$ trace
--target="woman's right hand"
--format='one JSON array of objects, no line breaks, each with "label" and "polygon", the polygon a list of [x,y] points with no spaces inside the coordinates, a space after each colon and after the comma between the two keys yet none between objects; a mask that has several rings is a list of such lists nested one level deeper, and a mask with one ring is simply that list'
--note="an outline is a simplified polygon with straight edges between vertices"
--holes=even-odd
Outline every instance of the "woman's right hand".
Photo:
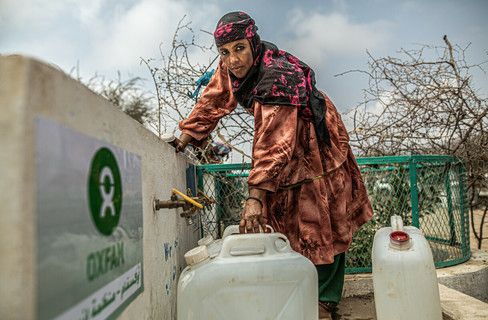
[{"label": "woman's right hand", "polygon": [[182,133],[180,137],[177,139],[175,145],[176,153],[184,151],[184,150],[188,144],[193,139],[190,135],[183,133]]},{"label": "woman's right hand", "polygon": [[245,203],[243,211],[241,214],[241,219],[239,225],[239,229],[240,233],[260,233],[261,231],[265,232],[266,228],[266,220],[262,214],[263,210],[261,202],[259,202],[253,199],[248,199]]},{"label": "woman's right hand", "polygon": [[250,187],[249,190],[249,198],[246,200],[243,211],[241,214],[241,218],[239,228],[240,233],[251,233],[270,232],[266,226],[267,221],[263,214],[263,207],[264,201],[266,197],[266,190]]}]

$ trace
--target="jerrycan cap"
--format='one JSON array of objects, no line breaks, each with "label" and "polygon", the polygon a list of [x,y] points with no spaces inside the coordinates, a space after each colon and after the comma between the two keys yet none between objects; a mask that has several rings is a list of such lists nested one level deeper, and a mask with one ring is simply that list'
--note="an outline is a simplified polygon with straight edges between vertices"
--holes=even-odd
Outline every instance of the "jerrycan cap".
[{"label": "jerrycan cap", "polygon": [[406,232],[397,230],[390,233],[390,246],[393,248],[402,250],[409,249],[411,245],[410,238],[409,234]]},{"label": "jerrycan cap", "polygon": [[207,246],[213,242],[214,240],[212,236],[210,235],[205,236],[207,237],[202,238],[197,242],[199,246]]},{"label": "jerrycan cap", "polygon": [[201,262],[209,258],[209,255],[206,246],[199,246],[195,248],[194,248],[189,251],[185,253],[184,257],[187,264],[187,265],[191,266]]}]

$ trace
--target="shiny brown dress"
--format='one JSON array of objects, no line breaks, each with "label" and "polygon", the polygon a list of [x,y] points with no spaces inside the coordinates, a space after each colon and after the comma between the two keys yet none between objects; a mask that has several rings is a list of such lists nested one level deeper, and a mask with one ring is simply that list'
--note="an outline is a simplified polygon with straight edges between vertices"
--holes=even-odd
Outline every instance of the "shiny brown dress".
[{"label": "shiny brown dress", "polygon": [[[264,207],[264,212],[270,225],[277,231],[287,235],[293,249],[308,258],[315,264],[331,264],[334,260],[334,256],[347,250],[352,240],[353,233],[363,224],[371,218],[373,213],[359,169],[349,144],[349,137],[339,114],[330,99],[325,95],[327,108],[326,121],[331,139],[331,148],[323,145],[317,140],[313,124],[298,117],[298,108],[290,106],[263,105],[255,101],[251,111],[255,120],[255,129],[252,154],[252,168],[249,174],[248,186],[268,190]],[[224,65],[220,64],[210,82],[188,118],[180,122],[179,126],[182,131],[198,140],[206,138],[212,131],[222,117],[231,113],[237,104],[232,92],[227,71]]]}]

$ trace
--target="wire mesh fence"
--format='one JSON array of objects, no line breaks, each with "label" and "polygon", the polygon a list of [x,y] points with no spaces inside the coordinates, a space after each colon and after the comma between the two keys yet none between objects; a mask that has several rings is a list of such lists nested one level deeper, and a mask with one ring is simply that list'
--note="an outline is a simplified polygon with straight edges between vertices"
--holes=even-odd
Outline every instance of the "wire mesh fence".
[{"label": "wire mesh fence", "polygon": [[[371,251],[375,232],[382,227],[388,226],[392,215],[401,215],[405,225],[412,225],[421,229],[430,244],[436,267],[451,266],[468,260],[470,256],[468,212],[466,205],[465,177],[463,164],[458,159],[448,156],[425,156],[415,155],[409,156],[357,158],[374,212],[373,218],[356,232],[346,256],[346,273],[371,272]],[[215,204],[208,208],[201,214],[203,234],[219,238],[227,225],[238,224],[240,214],[247,196],[247,178],[251,164],[223,164],[221,165],[202,165],[197,168],[198,180],[198,188],[215,200]]]}]

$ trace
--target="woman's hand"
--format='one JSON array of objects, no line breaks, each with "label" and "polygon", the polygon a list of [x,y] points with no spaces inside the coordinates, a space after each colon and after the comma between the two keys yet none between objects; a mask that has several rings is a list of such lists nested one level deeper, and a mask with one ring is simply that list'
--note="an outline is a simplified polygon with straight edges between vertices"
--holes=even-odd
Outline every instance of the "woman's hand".
[{"label": "woman's hand", "polygon": [[180,139],[176,139],[175,144],[175,149],[177,153],[180,152],[184,151],[184,150],[190,141],[191,142],[193,138],[189,135],[184,133],[178,138]]},{"label": "woman's hand", "polygon": [[266,231],[266,220],[263,214],[263,200],[265,196],[266,191],[258,189],[250,189],[249,193],[250,197],[246,200],[245,204],[244,209],[241,215],[241,219],[239,225],[239,233],[257,233]]}]

